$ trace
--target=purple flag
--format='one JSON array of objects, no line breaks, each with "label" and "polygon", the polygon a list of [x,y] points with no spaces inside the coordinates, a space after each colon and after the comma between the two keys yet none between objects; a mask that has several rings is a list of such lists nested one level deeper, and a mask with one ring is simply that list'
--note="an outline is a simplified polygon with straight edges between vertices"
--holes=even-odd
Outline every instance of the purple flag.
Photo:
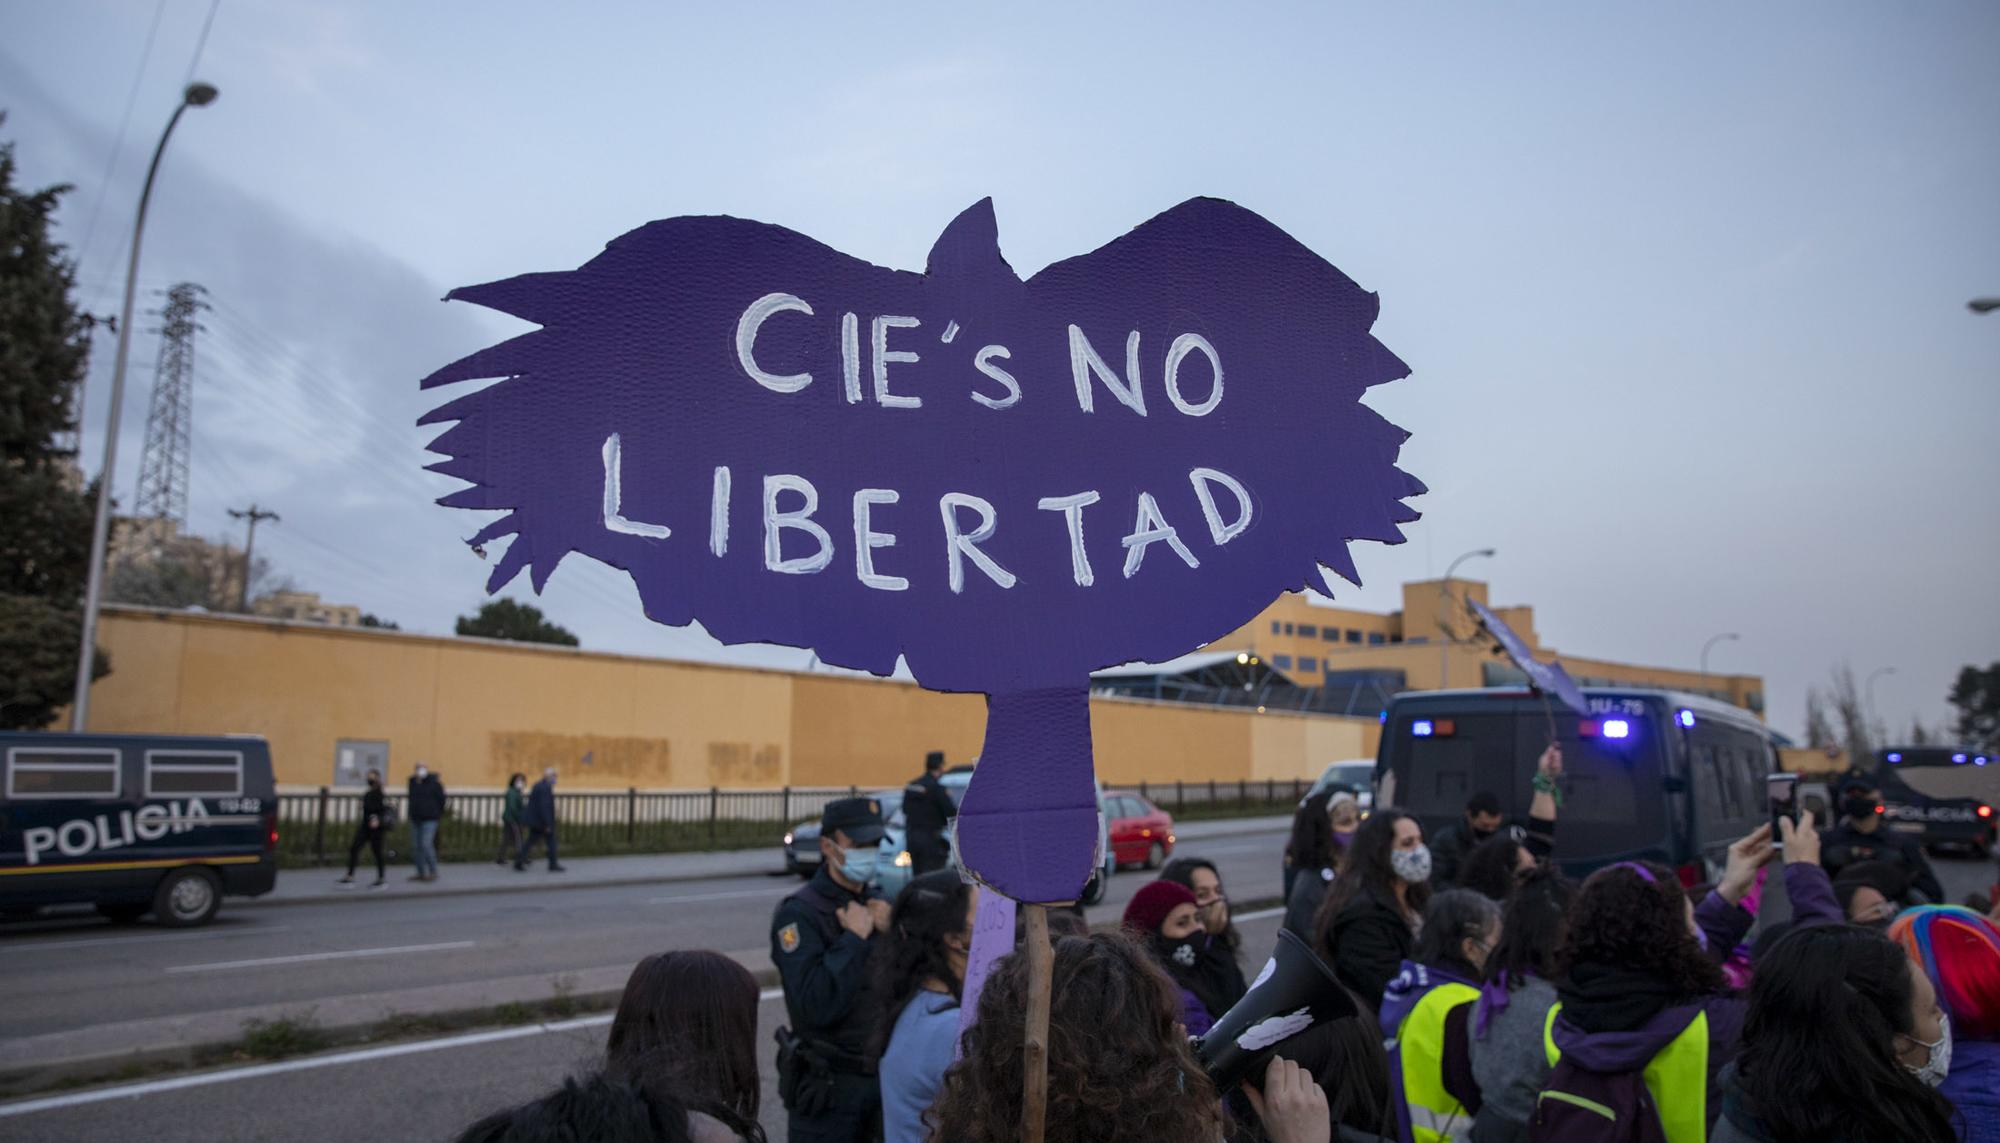
[{"label": "purple flag", "polygon": [[1581,715],[1588,717],[1590,713],[1588,701],[1581,690],[1558,661],[1545,664],[1535,659],[1526,644],[1509,626],[1487,607],[1468,596],[1466,602],[1488,634],[1496,641],[1518,668],[1526,674],[1532,686],[1544,693],[1556,697]]},{"label": "purple flag", "polygon": [[812,649],[825,661],[887,676],[901,658],[923,687],[988,695],[988,737],[957,825],[961,861],[978,879],[1021,901],[1069,901],[1088,879],[1097,828],[1086,691],[1093,668],[1176,657],[1240,626],[1282,592],[1305,587],[1318,566],[1357,581],[1348,541],[1399,542],[1421,484],[1394,467],[1404,433],[1360,402],[1367,388],[1407,375],[1407,367],[1370,335],[1378,299],[1261,216],[1225,201],[1193,198],[1092,253],[1053,264],[1024,282],[1002,258],[991,202],[971,206],[936,241],[925,274],[875,267],[782,227],[725,217],[673,217],[626,233],[578,270],[523,275],[450,293],[538,326],[426,377],[424,387],[499,378],[432,409],[421,422],[451,425],[430,446],[447,458],[430,467],[469,482],[442,504],[501,513],[467,541],[478,546],[511,535],[486,584],[496,591],[525,569],[536,591],[571,552],[629,571],[649,619],[675,626],[697,621],[723,643],[767,642]]}]

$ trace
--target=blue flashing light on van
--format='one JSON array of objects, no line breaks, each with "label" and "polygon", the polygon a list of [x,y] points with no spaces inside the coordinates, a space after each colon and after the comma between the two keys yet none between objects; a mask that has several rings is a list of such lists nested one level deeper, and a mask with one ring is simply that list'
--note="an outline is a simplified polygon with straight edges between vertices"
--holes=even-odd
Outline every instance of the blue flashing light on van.
[{"label": "blue flashing light on van", "polygon": [[[1551,723],[1564,754],[1563,803],[1557,861],[1573,876],[1619,861],[1650,858],[1674,867],[1685,885],[1710,880],[1722,869],[1728,846],[1769,819],[1764,777],[1777,766],[1769,729],[1750,712],[1694,694],[1649,689],[1585,687],[1590,712],[1581,715],[1526,689],[1508,688],[1407,692],[1393,698],[1379,747],[1375,778],[1376,806],[1396,806],[1416,817],[1428,834],[1460,819],[1474,793],[1492,793],[1514,822],[1526,819],[1538,756],[1550,742]],[[1679,734],[1648,733],[1650,727],[1676,726]]]},{"label": "blue flashing light on van", "polygon": [[200,925],[213,918],[224,896],[257,896],[275,886],[278,804],[268,744],[262,738],[0,733],[0,915],[24,916],[51,905],[90,904],[113,921],[133,921],[150,912],[162,926]]}]

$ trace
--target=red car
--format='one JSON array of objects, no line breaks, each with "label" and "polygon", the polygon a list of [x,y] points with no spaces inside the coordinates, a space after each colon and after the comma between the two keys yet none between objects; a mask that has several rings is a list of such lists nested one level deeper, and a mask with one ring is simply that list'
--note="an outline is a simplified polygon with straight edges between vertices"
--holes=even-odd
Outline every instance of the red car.
[{"label": "red car", "polygon": [[1172,854],[1175,842],[1173,821],[1170,815],[1140,796],[1129,792],[1107,792],[1103,797],[1108,824],[1109,841],[1116,865],[1143,864],[1147,869],[1159,868]]}]

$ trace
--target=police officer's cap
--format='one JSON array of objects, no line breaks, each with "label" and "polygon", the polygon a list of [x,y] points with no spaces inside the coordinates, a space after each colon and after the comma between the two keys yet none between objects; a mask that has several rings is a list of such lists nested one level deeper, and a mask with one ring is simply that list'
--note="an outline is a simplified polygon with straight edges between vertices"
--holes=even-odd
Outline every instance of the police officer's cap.
[{"label": "police officer's cap", "polygon": [[864,844],[880,841],[884,836],[885,832],[879,799],[863,797],[841,799],[828,803],[823,809],[821,821],[821,836],[831,838],[836,831],[844,832],[853,843]]}]

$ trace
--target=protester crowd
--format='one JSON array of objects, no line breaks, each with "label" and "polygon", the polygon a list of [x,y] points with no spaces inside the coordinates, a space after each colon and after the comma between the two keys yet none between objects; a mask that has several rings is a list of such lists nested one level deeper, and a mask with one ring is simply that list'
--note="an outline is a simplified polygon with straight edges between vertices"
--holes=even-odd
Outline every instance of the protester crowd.
[{"label": "protester crowd", "polygon": [[[1883,1140],[2000,1142],[2000,929],[1980,911],[1937,903],[1936,880],[1920,852],[1884,832],[1866,782],[1843,791],[1841,821],[1820,831],[1809,812],[1762,826],[1733,844],[1713,885],[1685,885],[1681,872],[1649,860],[1618,861],[1574,880],[1558,868],[1563,757],[1553,745],[1540,759],[1526,821],[1509,825],[1497,798],[1482,792],[1428,845],[1418,819],[1385,805],[1364,816],[1349,792],[1317,793],[1302,804],[1284,852],[1285,926],[1314,950],[1354,1014],[1283,1032],[1266,1062],[1220,1091],[1203,1065],[1202,1040],[1240,1004],[1255,1018],[1273,967],[1237,931],[1218,866],[1198,857],[1178,858],[1132,896],[1115,931],[1091,931],[1078,914],[1052,911],[1045,1137],[1050,1143],[1605,1140],[1750,1143]],[[889,903],[868,885],[883,822],[868,798],[833,802],[823,815],[821,872],[775,911],[771,952],[787,1001],[776,1076],[791,1140],[1009,1142],[1022,1133],[1031,958],[1017,951],[996,961],[961,1032],[979,891],[952,870],[920,873]],[[471,1126],[463,1141],[551,1143],[560,1139],[762,1141],[756,984],[747,969],[718,953],[682,951],[646,958],[628,982],[601,1072]]]}]

